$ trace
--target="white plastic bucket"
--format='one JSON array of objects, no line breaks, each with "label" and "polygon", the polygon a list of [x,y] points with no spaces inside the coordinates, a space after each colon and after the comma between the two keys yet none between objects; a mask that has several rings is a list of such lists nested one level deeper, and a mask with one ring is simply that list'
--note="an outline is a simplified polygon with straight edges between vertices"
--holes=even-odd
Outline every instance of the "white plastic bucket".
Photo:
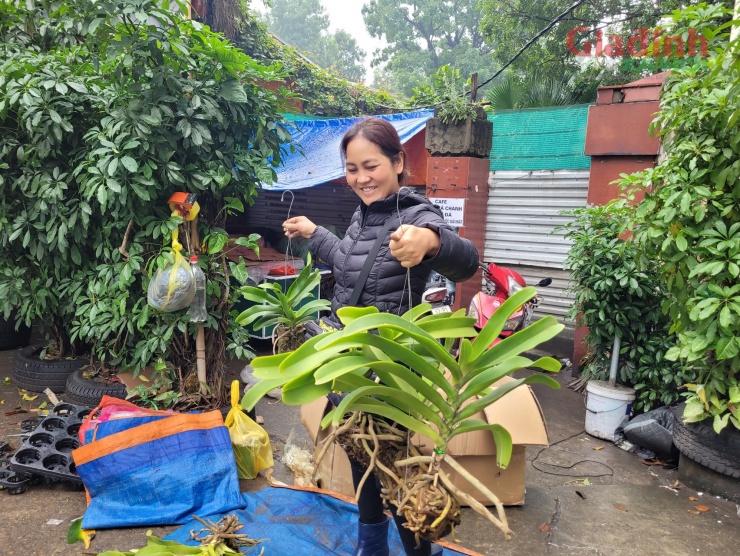
[{"label": "white plastic bucket", "polygon": [[631,412],[631,403],[636,398],[634,389],[622,386],[611,386],[607,381],[589,381],[586,387],[587,391],[585,429],[588,434],[613,442],[615,430]]}]

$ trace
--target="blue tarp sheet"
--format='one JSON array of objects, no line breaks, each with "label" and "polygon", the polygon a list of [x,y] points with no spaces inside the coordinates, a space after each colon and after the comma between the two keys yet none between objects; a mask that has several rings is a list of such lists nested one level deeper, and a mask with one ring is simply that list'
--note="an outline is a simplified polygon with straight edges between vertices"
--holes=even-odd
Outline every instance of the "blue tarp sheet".
[{"label": "blue tarp sheet", "polygon": [[[322,184],[344,176],[344,169],[340,156],[340,143],[343,136],[349,128],[361,118],[339,118],[333,119],[294,122],[298,130],[293,132],[293,144],[302,148],[303,152],[286,153],[283,163],[277,169],[278,179],[276,183],[263,186],[265,190],[278,191],[292,189],[301,189]],[[406,142],[426,126],[426,121],[434,115],[432,109],[399,114],[375,116],[391,122],[398,132],[402,142]]]},{"label": "blue tarp sheet", "polygon": [[[256,492],[242,493],[246,508],[232,512],[245,525],[241,531],[256,539],[269,539],[255,548],[252,552],[257,553],[263,548],[265,556],[299,555],[304,556],[351,556],[356,542],[358,513],[356,505],[319,492],[278,487],[269,487]],[[189,540],[191,531],[200,531],[204,526],[194,519],[169,535],[166,539],[194,545],[198,543]],[[405,553],[395,527],[392,522],[389,535],[390,554],[396,555]],[[446,542],[443,551],[443,556],[483,555],[457,547],[454,551]],[[210,516],[211,521],[217,521],[221,516]]]}]

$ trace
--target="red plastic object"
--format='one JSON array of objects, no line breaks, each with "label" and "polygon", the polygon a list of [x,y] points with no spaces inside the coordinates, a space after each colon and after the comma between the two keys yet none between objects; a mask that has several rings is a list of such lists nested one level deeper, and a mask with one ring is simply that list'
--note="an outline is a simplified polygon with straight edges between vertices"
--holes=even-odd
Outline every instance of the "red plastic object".
[{"label": "red plastic object", "polygon": [[284,264],[270,269],[268,273],[270,275],[275,275],[288,276],[292,275],[297,274],[297,269],[289,264]]}]

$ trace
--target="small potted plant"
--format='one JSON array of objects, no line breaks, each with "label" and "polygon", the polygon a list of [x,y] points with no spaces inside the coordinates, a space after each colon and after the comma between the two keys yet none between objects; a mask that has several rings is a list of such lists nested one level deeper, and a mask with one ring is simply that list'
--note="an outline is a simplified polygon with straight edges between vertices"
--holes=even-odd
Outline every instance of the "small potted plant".
[{"label": "small potted plant", "polygon": [[321,280],[320,272],[312,267],[310,254],[305,266],[285,292],[279,283],[273,282],[262,283],[258,286],[243,286],[241,291],[245,299],[255,304],[244,310],[235,321],[242,326],[250,326],[255,329],[272,327],[273,350],[276,354],[295,350],[302,344],[305,336],[304,324],[318,318],[320,312],[330,309],[330,301],[323,299],[315,299]]}]

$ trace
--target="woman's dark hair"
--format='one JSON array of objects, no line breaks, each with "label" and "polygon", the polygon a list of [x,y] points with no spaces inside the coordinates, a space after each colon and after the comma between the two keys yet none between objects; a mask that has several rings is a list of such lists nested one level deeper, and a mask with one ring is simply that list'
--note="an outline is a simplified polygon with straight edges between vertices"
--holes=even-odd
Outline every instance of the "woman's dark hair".
[{"label": "woman's dark hair", "polygon": [[350,128],[344,136],[341,142],[341,149],[342,161],[346,160],[347,147],[352,140],[360,136],[377,146],[383,154],[395,164],[402,158],[404,163],[402,172],[398,174],[398,180],[400,187],[406,185],[410,178],[408,157],[395,128],[388,121],[377,118],[367,118],[359,121]]}]

